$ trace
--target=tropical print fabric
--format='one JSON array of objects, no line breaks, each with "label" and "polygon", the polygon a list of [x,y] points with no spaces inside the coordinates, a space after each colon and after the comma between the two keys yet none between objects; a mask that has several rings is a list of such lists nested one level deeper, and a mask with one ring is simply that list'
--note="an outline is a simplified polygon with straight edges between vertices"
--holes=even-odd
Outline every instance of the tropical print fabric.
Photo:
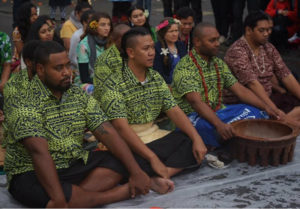
[{"label": "tropical print fabric", "polygon": [[[174,97],[180,108],[187,114],[194,112],[192,107],[185,98],[185,94],[192,92],[199,92],[202,98],[202,101],[206,101],[205,98],[205,92],[204,88],[202,84],[202,79],[198,69],[189,55],[182,58],[175,68],[173,76],[172,91]],[[208,90],[208,99],[213,110],[218,104],[219,93],[217,81],[217,75],[215,67],[215,63],[217,65],[220,73],[221,91],[225,88],[229,88],[237,82],[236,78],[233,76],[228,67],[222,60],[214,56],[209,63],[208,63],[198,55],[194,49],[191,51],[202,69],[205,80]],[[224,108],[224,105],[222,104],[221,108]]]}]

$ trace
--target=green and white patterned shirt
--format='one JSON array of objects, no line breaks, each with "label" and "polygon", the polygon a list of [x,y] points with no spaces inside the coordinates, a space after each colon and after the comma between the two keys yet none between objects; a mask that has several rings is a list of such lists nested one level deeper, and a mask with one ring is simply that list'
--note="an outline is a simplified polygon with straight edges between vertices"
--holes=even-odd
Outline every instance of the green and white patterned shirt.
[{"label": "green and white patterned shirt", "polygon": [[[187,55],[181,59],[177,65],[174,71],[173,77],[172,90],[173,95],[180,108],[187,114],[189,114],[195,111],[186,99],[185,96],[187,93],[194,92],[199,92],[202,98],[202,101],[206,101],[204,88],[202,84],[202,80],[198,69],[189,55]],[[225,62],[218,58],[214,56],[209,64],[199,56],[193,48],[192,52],[202,69],[205,80],[208,90],[208,97],[210,104],[213,109],[217,106],[218,102],[219,94],[217,82],[217,74],[215,68],[215,64],[217,64],[220,73],[221,81],[221,91],[225,88],[229,88],[237,82],[236,78],[232,74]],[[222,104],[221,108],[224,108],[224,105]]]},{"label": "green and white patterned shirt", "polygon": [[1,76],[3,68],[3,64],[6,63],[11,63],[12,57],[12,49],[9,36],[5,33],[0,31],[0,79],[1,81]]},{"label": "green and white patterned shirt", "polygon": [[128,67],[126,65],[120,76],[117,74],[114,85],[107,85],[101,96],[96,98],[100,101],[102,108],[110,119],[111,120],[119,118],[127,118],[129,124],[143,124],[153,122],[158,117],[161,112],[165,112],[170,109],[176,106],[176,103],[166,83],[159,73],[151,69],[148,69],[146,75],[146,81],[142,84]]},{"label": "green and white patterned shirt", "polygon": [[111,80],[111,76],[113,75],[116,77],[115,73],[121,73],[122,65],[122,59],[119,51],[115,45],[112,45],[112,46],[104,51],[97,59],[95,66],[94,77],[93,82],[95,90],[94,91],[94,97],[98,99],[102,96],[103,90],[106,85],[112,86],[115,82]]},{"label": "green and white patterned shirt", "polygon": [[68,168],[70,163],[75,159],[82,159],[86,162],[88,156],[88,152],[82,148],[83,142],[84,132],[86,128],[93,132],[102,123],[108,119],[105,114],[101,109],[99,103],[92,97],[83,92],[79,87],[73,86],[65,92],[60,100],[53,96],[50,90],[35,76],[31,82],[28,91],[28,95],[20,105],[18,102],[23,95],[16,95],[15,102],[10,102],[15,104],[14,108],[10,108],[10,111],[5,112],[5,135],[6,155],[4,168],[8,176],[8,181],[14,175],[34,170],[30,156],[22,144],[21,140],[28,137],[40,137],[44,138],[48,141],[49,151],[55,163],[57,169]]}]

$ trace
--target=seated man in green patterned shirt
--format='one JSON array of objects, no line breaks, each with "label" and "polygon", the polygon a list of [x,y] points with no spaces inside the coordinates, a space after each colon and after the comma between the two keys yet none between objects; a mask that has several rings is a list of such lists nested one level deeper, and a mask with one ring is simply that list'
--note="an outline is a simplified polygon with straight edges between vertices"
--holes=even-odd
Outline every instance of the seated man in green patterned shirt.
[{"label": "seated man in green patterned shirt", "polygon": [[[122,137],[134,152],[149,162],[149,169],[155,175],[168,178],[183,170],[184,168],[193,166],[197,167],[203,159],[206,152],[206,148],[201,138],[181,109],[177,105],[166,83],[159,73],[151,69],[155,54],[154,43],[149,32],[145,28],[139,27],[134,27],[123,35],[121,45],[125,62],[120,72],[112,75],[111,79],[116,82],[112,85],[106,85],[102,95],[96,94],[96,98],[100,101],[102,109],[104,110],[114,126]],[[183,132],[169,132],[158,128],[158,126],[153,123],[157,118],[161,112],[165,112],[167,115]],[[173,182],[170,186],[170,190],[173,188]]]},{"label": "seated man in green patterned shirt", "polygon": [[[150,187],[154,190],[159,190],[167,180],[153,181],[140,168],[126,144],[107,120],[106,116],[95,99],[85,93],[79,88],[71,85],[71,75],[70,62],[64,48],[56,42],[49,41],[41,43],[35,51],[36,71],[37,75],[33,77],[27,91],[21,91],[21,95],[16,95],[13,108],[6,112],[5,140],[6,150],[5,164],[4,168],[7,174],[9,185],[9,191],[15,199],[30,207],[92,207],[126,199],[140,193],[145,194],[149,191]],[[92,131],[96,138],[102,141],[115,156],[122,161],[125,167],[115,158],[109,152],[99,151],[90,152],[83,149],[83,136],[86,128]],[[129,183],[119,186],[117,185],[123,177],[129,177]],[[18,103],[24,94],[25,96],[21,104]]]},{"label": "seated man in green patterned shirt", "polygon": [[[172,92],[178,104],[188,116],[191,121],[203,139],[205,144],[214,147],[219,147],[222,140],[226,140],[233,137],[233,131],[230,123],[239,120],[249,118],[264,118],[268,117],[264,112],[258,109],[265,110],[269,115],[277,117],[273,110],[270,109],[250,91],[241,85],[232,74],[226,64],[220,59],[216,57],[220,43],[219,42],[219,34],[214,26],[208,23],[199,23],[194,30],[194,47],[192,51],[180,60],[174,71],[174,79],[172,85]],[[226,108],[222,102],[222,92],[224,88],[231,90],[236,95],[246,104],[228,105]]]},{"label": "seated man in green patterned shirt", "polygon": [[101,95],[103,88],[106,84],[106,82],[109,86],[111,81],[110,76],[111,76],[113,71],[117,73],[121,69],[122,65],[122,59],[120,54],[121,46],[121,40],[124,33],[128,31],[130,28],[128,25],[124,24],[119,24],[115,26],[111,35],[112,46],[111,46],[102,53],[98,58],[95,65],[94,79],[93,80],[95,90],[94,91],[94,96],[96,93],[98,97]]},{"label": "seated man in green patterned shirt", "polygon": [[35,74],[34,65],[34,53],[33,53],[38,46],[41,42],[42,41],[36,40],[32,40],[25,44],[22,50],[22,56],[24,61],[26,65],[26,69],[23,69],[19,72],[15,73],[13,77],[10,78],[6,84],[3,92],[5,101],[4,104],[4,110],[6,113],[10,111],[11,108],[15,108],[16,96],[21,95],[20,99],[18,101],[18,105],[24,101],[27,101],[23,98],[27,96],[26,92],[30,84],[30,82],[32,78]]}]

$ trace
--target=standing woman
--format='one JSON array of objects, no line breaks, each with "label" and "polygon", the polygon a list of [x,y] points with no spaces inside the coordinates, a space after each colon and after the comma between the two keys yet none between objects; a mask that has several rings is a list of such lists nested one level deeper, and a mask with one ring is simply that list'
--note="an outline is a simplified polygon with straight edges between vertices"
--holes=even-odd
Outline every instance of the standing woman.
[{"label": "standing woman", "polygon": [[16,26],[13,31],[12,38],[15,47],[14,51],[13,62],[12,68],[16,68],[20,63],[21,52],[23,48],[25,40],[26,40],[28,32],[32,23],[36,20],[38,16],[36,6],[29,2],[25,2],[27,3],[22,4],[18,11],[16,19]]},{"label": "standing woman", "polygon": [[157,27],[158,42],[155,43],[155,50],[156,54],[155,55],[154,64],[153,68],[159,72],[163,77],[167,84],[170,85],[173,79],[173,72],[175,67],[182,57],[186,55],[187,53],[185,46],[183,42],[179,41],[179,29],[180,21],[171,17],[167,17],[161,21],[161,22]]},{"label": "standing woman", "polygon": [[148,19],[149,15],[149,11],[144,11],[146,10],[142,7],[135,5],[134,5],[128,10],[129,23],[131,27],[143,27],[147,29],[150,33],[153,40],[155,42],[157,41],[157,37],[156,33],[155,28],[150,26]]},{"label": "standing woman", "polygon": [[82,83],[87,83],[92,84],[94,72],[94,67],[97,57],[103,53],[106,48],[108,37],[112,30],[112,22],[110,17],[108,14],[99,12],[101,13],[95,13],[92,17],[88,24],[84,33],[81,37],[81,41],[77,47],[77,51],[78,65],[80,74],[80,78]]}]

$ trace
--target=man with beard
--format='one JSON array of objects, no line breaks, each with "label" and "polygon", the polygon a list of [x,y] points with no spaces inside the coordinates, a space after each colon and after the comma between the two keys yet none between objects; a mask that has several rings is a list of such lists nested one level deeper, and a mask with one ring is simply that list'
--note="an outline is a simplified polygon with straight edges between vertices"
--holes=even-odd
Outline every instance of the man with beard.
[{"label": "man with beard", "polygon": [[[146,195],[150,188],[157,191],[168,180],[152,181],[139,167],[126,144],[107,120],[97,101],[83,92],[80,88],[71,85],[71,77],[72,73],[67,53],[63,47],[54,41],[47,41],[40,44],[35,51],[36,75],[32,79],[29,86],[21,105],[18,104],[19,95],[14,104],[14,111],[9,111],[5,143],[7,149],[4,168],[7,173],[9,184],[9,191],[16,200],[29,207],[93,207],[129,198],[141,193]],[[126,170],[121,163],[108,152],[99,151],[89,152],[82,148],[84,132],[86,128],[93,132],[94,136],[99,140],[125,165]],[[117,186],[123,176],[129,179],[129,183]]]},{"label": "man with beard", "polygon": [[[215,27],[208,23],[200,23],[195,27],[193,36],[194,38],[194,47],[189,54],[182,58],[175,68],[172,86],[172,92],[178,104],[187,115],[203,139],[205,144],[215,147],[219,147],[223,141],[233,137],[233,131],[230,123],[234,121],[249,118],[266,118],[260,109],[267,111],[272,116],[276,115],[272,111],[249,90],[241,85],[232,74],[226,64],[220,59],[216,57],[220,43],[219,42],[219,34]],[[225,106],[222,100],[222,93],[225,88],[230,90],[241,99],[244,104]]]},{"label": "man with beard", "polygon": [[[269,18],[264,12],[252,12],[246,18],[244,24],[244,36],[235,42],[227,51],[224,59],[233,73],[240,83],[248,88],[277,113],[289,120],[296,122],[300,120],[300,93],[300,87],[298,82],[283,61],[280,55],[274,46],[268,42],[269,34]],[[275,76],[288,91],[280,92],[272,91],[272,79]],[[230,104],[240,102],[235,96],[228,92],[226,92],[224,102]]]}]

